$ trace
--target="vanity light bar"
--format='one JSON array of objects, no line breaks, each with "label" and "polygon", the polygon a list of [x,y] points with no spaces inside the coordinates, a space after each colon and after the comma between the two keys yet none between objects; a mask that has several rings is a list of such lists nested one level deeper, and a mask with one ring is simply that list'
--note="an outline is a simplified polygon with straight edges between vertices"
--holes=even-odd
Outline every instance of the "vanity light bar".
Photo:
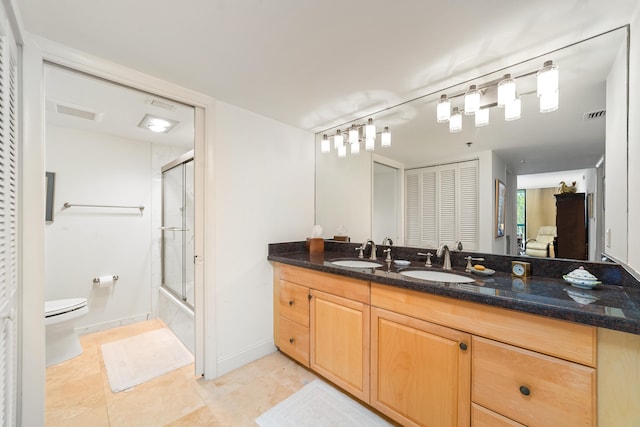
[{"label": "vanity light bar", "polygon": [[[374,151],[377,132],[376,131],[376,126],[372,118],[369,118],[366,124],[352,124],[347,128],[343,130],[337,129],[334,135],[323,134],[320,147],[321,153],[329,153],[331,150],[330,136],[334,138],[334,148],[337,152],[339,157],[346,157],[347,151],[347,145],[349,146],[351,155],[356,155],[360,153],[361,143],[363,140],[365,143],[364,147],[366,151]],[[381,147],[387,147],[391,146],[391,134],[387,125],[381,133]],[[345,143],[344,134],[348,135],[348,144]]]},{"label": "vanity light bar", "polygon": [[[487,126],[489,122],[489,108],[497,106],[505,109],[505,121],[520,119],[521,113],[521,96],[531,93],[536,93],[539,98],[539,111],[543,113],[555,111],[559,106],[559,76],[558,67],[549,60],[544,62],[543,68],[539,70],[512,77],[511,74],[506,74],[500,79],[487,83],[483,86],[470,85],[469,89],[465,92],[449,96],[442,94],[436,108],[436,119],[438,123],[449,122],[450,132],[460,132],[462,128],[462,115],[475,115],[475,127]],[[518,95],[515,80],[536,74],[537,88],[535,92],[522,93]],[[481,96],[489,93],[494,90],[494,97],[497,93],[497,102],[481,105]],[[452,111],[451,99],[464,96],[464,108],[454,107]]]}]

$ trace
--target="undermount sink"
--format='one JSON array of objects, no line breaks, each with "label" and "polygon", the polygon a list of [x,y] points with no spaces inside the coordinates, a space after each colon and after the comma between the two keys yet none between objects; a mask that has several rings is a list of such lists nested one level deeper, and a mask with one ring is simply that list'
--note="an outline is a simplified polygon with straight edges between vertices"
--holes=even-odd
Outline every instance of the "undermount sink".
[{"label": "undermount sink", "polygon": [[331,261],[331,263],[337,266],[345,267],[358,268],[375,268],[380,267],[383,265],[376,262],[361,260],[337,260],[335,261]]},{"label": "undermount sink", "polygon": [[414,278],[425,280],[441,282],[454,283],[468,283],[475,282],[475,279],[465,276],[452,273],[444,272],[440,271],[420,270],[412,270],[408,271],[404,271],[400,272],[401,275]]}]

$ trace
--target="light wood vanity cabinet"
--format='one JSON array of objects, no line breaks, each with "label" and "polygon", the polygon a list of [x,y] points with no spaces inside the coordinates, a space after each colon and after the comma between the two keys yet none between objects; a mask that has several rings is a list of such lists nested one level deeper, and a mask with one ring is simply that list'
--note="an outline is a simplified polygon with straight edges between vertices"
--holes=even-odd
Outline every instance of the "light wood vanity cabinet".
[{"label": "light wood vanity cabinet", "polygon": [[[472,335],[468,351],[471,362],[471,369],[460,369],[460,375],[465,375],[471,390],[471,398],[461,398],[461,405],[472,405],[471,414],[465,418],[459,414],[456,426],[552,426],[557,427],[596,426],[596,328],[569,322],[394,287],[372,283],[371,288],[372,313],[377,313],[378,307],[418,320],[436,323]],[[372,405],[386,413],[377,403],[376,392],[387,387],[383,379],[372,381]],[[383,369],[379,362],[372,362],[373,378],[377,369]],[[440,386],[440,390],[448,391],[451,381]],[[452,425],[442,422],[434,424],[422,423],[418,425]],[[374,343],[372,351],[372,361],[375,357],[376,348]],[[418,339],[405,340],[415,345]],[[460,378],[458,384],[464,384],[464,379]],[[374,326],[371,335],[376,335]]]},{"label": "light wood vanity cabinet", "polygon": [[394,420],[398,421],[404,426],[427,426],[453,427],[469,425],[470,400],[471,336],[462,332],[378,308],[371,307],[371,378],[371,405]]},{"label": "light wood vanity cabinet", "polygon": [[274,271],[275,275],[274,298],[274,333],[276,344],[282,351],[301,363],[317,372],[364,402],[369,402],[369,344],[370,340],[369,327],[369,282],[309,270],[292,266],[276,264]]},{"label": "light wood vanity cabinet", "polygon": [[[411,426],[491,427],[582,426],[597,426],[596,405],[597,328],[581,324],[374,283],[282,264],[274,263],[274,335],[277,346],[284,352],[402,425]],[[618,360],[618,352],[607,351],[608,359]],[[608,419],[620,418],[615,414],[606,415]]]}]

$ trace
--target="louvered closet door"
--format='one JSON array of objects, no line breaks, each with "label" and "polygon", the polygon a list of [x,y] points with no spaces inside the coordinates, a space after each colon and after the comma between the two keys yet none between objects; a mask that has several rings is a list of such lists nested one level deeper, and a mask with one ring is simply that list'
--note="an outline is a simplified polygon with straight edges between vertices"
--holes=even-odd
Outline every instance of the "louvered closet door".
[{"label": "louvered closet door", "polygon": [[458,223],[457,238],[462,242],[464,250],[478,250],[479,246],[479,228],[478,219],[479,215],[478,176],[478,161],[470,161],[458,164],[458,200],[457,204],[459,207],[457,225]]},{"label": "louvered closet door", "polygon": [[461,241],[465,250],[475,250],[479,249],[478,198],[478,160],[469,161],[405,171],[405,241],[408,246],[416,246],[424,248],[435,248],[442,244],[452,245],[457,241]]},{"label": "louvered closet door", "polygon": [[17,184],[17,153],[18,95],[17,91],[18,85],[17,49],[8,24],[4,7],[0,15],[0,426],[14,426],[16,421],[17,369],[17,326],[16,322],[17,298]]}]

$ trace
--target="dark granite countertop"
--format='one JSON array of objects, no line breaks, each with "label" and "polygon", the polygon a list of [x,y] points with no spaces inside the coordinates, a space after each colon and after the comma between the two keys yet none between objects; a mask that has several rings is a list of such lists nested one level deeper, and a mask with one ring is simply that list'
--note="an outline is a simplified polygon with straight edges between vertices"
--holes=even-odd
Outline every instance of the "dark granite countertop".
[{"label": "dark granite countertop", "polygon": [[[410,260],[410,266],[397,267],[394,263],[386,263],[383,256],[376,259],[383,267],[375,268],[352,268],[335,266],[331,261],[340,258],[357,259],[349,246],[326,245],[324,253],[312,254],[305,250],[304,242],[269,245],[269,260],[282,263],[427,293],[571,321],[640,335],[640,286],[622,272],[617,271],[618,265],[582,262],[577,264],[584,265],[604,282],[593,290],[584,290],[572,286],[564,280],[540,275],[521,280],[511,276],[504,260],[493,259],[494,255],[489,255],[482,264],[497,271],[492,276],[482,276],[464,272],[464,261],[460,252],[456,256],[452,253],[453,273],[469,276],[476,280],[471,283],[448,283],[409,278],[400,274],[403,269],[425,269],[424,262],[407,256],[393,258]],[[546,261],[552,264],[545,270],[555,273],[557,268],[566,269],[565,274],[575,268],[576,262],[559,261]],[[403,254],[403,248],[393,247],[392,253]],[[443,272],[440,265],[435,264],[429,269]],[[411,255],[420,251],[412,247]],[[501,269],[496,268],[496,264],[504,264]],[[539,266],[538,270],[541,274],[543,266]]]}]

